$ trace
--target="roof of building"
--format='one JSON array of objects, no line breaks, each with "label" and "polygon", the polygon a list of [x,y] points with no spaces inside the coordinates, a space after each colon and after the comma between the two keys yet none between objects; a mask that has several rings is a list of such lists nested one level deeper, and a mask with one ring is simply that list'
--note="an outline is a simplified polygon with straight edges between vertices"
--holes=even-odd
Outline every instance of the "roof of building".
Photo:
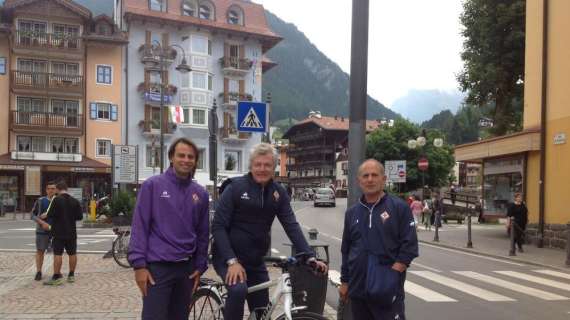
[{"label": "roof of building", "polygon": [[[68,0],[51,0],[65,7],[81,16],[85,19],[90,19],[92,16],[91,10],[78,3],[74,1]],[[14,9],[23,6],[30,5],[38,1],[44,1],[42,0],[5,0],[3,4],[3,8],[8,9]]]},{"label": "roof of building", "polygon": [[[325,116],[313,116],[305,119],[295,124],[296,126],[311,122],[316,124],[322,128],[326,130],[343,130],[347,131],[349,128],[349,118],[338,116],[333,117]],[[377,121],[367,120],[366,123],[366,131],[369,132],[373,131],[381,125]]]}]

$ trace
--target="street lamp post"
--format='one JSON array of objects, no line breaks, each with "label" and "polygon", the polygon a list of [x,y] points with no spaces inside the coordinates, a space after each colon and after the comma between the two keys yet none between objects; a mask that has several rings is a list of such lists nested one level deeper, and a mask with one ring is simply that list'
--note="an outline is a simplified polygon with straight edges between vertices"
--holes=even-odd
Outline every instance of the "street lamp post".
[{"label": "street lamp post", "polygon": [[213,197],[214,207],[217,203],[217,141],[218,119],[217,112],[217,108],[216,99],[213,99],[213,105],[210,111],[209,122],[209,159],[210,179],[213,183]]},{"label": "street lamp post", "polygon": [[[164,168],[164,136],[165,132],[164,117],[164,95],[165,85],[163,76],[167,69],[166,61],[166,56],[169,50],[176,50],[178,47],[182,52],[183,56],[180,64],[175,69],[180,72],[184,73],[191,72],[192,70],[186,61],[186,57],[185,50],[180,45],[174,44],[165,47],[155,40],[148,53],[153,56],[156,56],[156,52],[158,52],[159,62],[158,62],[160,85],[160,112],[159,116],[160,126],[160,172],[162,175]],[[156,61],[151,57],[146,59],[145,59],[151,66],[156,67]]]}]

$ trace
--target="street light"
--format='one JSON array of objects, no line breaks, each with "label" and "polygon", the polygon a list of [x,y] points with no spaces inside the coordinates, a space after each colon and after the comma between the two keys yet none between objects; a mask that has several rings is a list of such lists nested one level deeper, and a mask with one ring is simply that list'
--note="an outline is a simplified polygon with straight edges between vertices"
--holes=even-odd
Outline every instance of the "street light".
[{"label": "street light", "polygon": [[[423,147],[427,146],[427,137],[426,130],[422,129],[420,136],[415,139],[408,140],[408,149],[415,149],[420,146],[422,153],[421,158],[425,158],[427,161]],[[433,141],[433,146],[440,149],[443,145],[443,138],[435,138]],[[422,200],[424,199],[425,181],[425,170],[420,169],[422,172]]]},{"label": "street light", "polygon": [[[146,65],[149,70],[159,71],[160,81],[160,115],[159,119],[160,123],[160,172],[162,175],[164,168],[164,133],[165,129],[163,116],[164,110],[164,94],[165,86],[163,76],[167,69],[166,59],[168,54],[172,50],[176,51],[178,47],[182,52],[182,59],[180,64],[174,68],[181,73],[186,73],[192,71],[191,67],[187,64],[185,50],[181,45],[174,44],[164,47],[156,40],[151,45],[150,51],[146,52],[142,60]],[[160,59],[157,63],[156,56]]]},{"label": "street light", "polygon": [[217,106],[216,99],[213,99],[213,106],[210,112],[208,128],[209,126],[209,159],[210,179],[213,183],[213,193],[214,209],[217,202],[217,135],[218,125]]}]

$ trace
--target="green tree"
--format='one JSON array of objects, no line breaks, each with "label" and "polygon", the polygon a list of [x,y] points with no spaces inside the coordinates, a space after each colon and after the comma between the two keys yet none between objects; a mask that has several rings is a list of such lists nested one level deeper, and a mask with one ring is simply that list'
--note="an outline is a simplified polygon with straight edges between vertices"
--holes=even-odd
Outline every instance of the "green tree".
[{"label": "green tree", "polygon": [[525,22],[525,0],[465,0],[463,6],[464,11],[460,18],[464,28],[462,34],[465,39],[464,44],[464,50],[461,55],[464,65],[464,69],[458,76],[458,80],[463,91],[469,93],[465,101],[469,104],[480,106],[493,105],[493,109],[489,116],[494,119],[494,127],[489,131],[494,135],[502,135],[520,130],[521,124],[524,72]]},{"label": "green tree", "polygon": [[454,162],[452,147],[446,143],[442,148],[433,147],[433,140],[436,138],[444,138],[443,133],[438,130],[431,130],[427,131],[427,142],[425,146],[414,149],[408,149],[408,140],[417,138],[421,133],[420,128],[416,125],[406,120],[398,119],[395,122],[393,127],[383,128],[375,131],[367,136],[367,142],[366,157],[373,158],[383,163],[387,160],[407,160],[407,181],[403,191],[414,190],[422,186],[422,173],[418,169],[418,161],[421,156],[425,156],[429,162],[429,169],[425,173],[425,183],[431,187],[440,187],[448,184],[448,177]]}]

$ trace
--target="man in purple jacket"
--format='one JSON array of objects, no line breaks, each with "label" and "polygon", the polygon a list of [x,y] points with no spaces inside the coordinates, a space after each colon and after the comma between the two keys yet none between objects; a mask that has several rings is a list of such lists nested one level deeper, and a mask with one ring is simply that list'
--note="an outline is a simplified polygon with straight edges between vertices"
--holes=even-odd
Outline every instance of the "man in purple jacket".
[{"label": "man in purple jacket", "polygon": [[185,137],[174,141],[169,148],[168,155],[171,165],[165,173],[146,180],[139,191],[132,226],[128,258],[135,271],[135,280],[143,296],[142,319],[163,320],[188,319],[191,294],[198,287],[200,275],[207,269],[207,258],[209,221],[208,216],[208,194],[204,188],[192,180],[198,160],[199,153],[195,144]]}]

